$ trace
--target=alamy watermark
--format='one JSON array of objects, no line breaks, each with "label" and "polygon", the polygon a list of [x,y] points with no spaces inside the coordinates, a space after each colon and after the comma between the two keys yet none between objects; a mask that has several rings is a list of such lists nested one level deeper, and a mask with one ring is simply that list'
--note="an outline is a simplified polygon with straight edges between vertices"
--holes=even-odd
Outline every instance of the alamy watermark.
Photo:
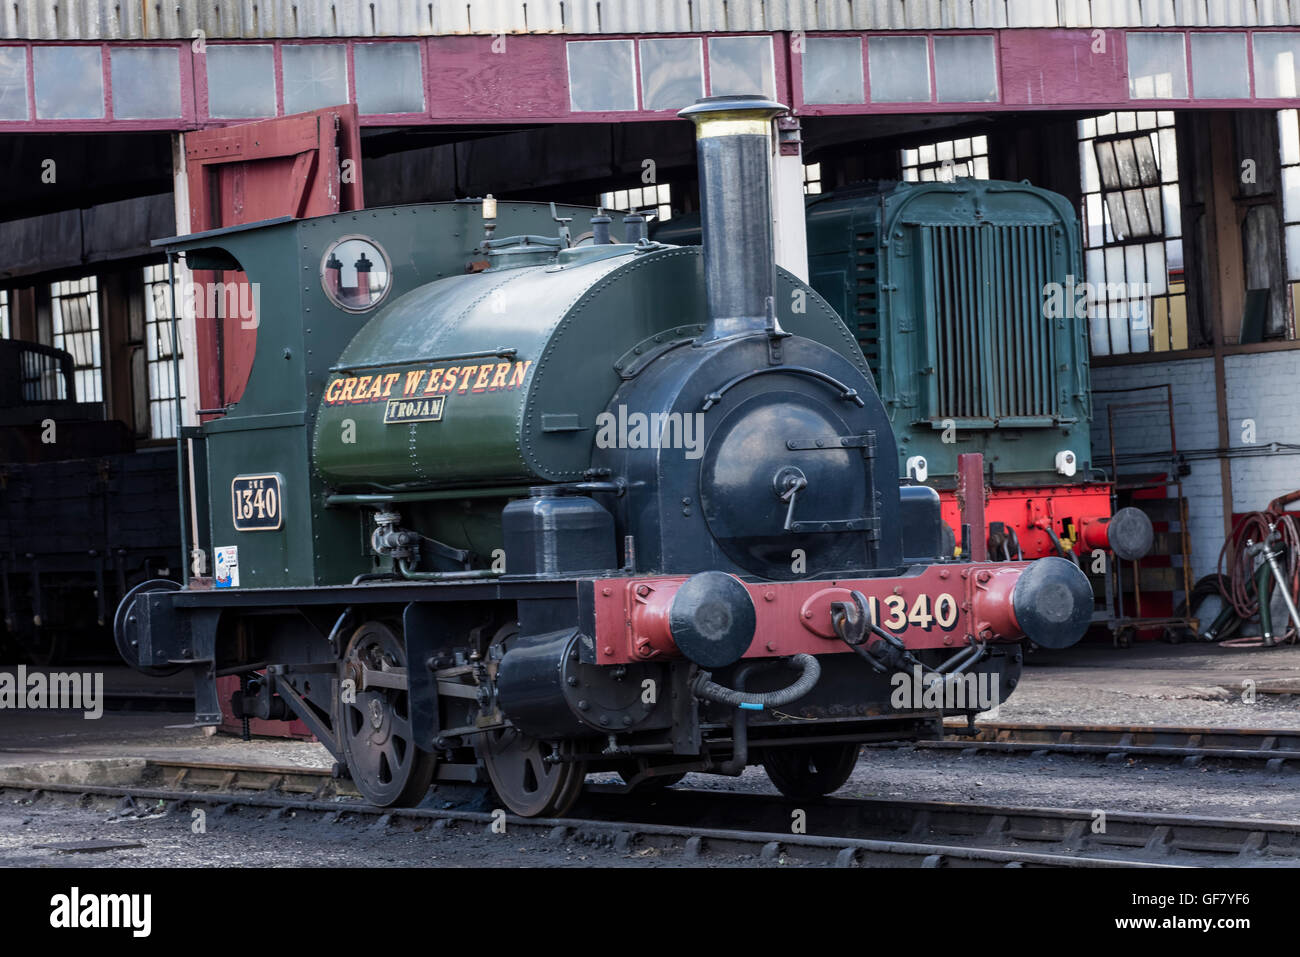
[{"label": "alamy watermark", "polygon": [[[175,286],[176,302],[182,319],[239,319],[242,328],[256,328],[260,311],[260,283],[245,281],[222,282],[218,281],[198,283],[178,280]],[[163,286],[155,292],[160,308],[160,314],[169,314],[170,292]]]},{"label": "alamy watermark", "polygon": [[28,672],[26,665],[18,665],[15,672],[0,671],[0,710],[81,710],[85,719],[98,719],[103,715],[103,672]]},{"label": "alamy watermark", "polygon": [[1088,318],[1090,305],[1122,309],[1126,308],[1135,328],[1144,327],[1150,312],[1150,301],[1158,295],[1151,283],[1125,282],[1093,283],[1085,281],[1079,283],[1074,275],[1068,274],[1063,282],[1046,283],[1042,290],[1042,308],[1044,317],[1050,319]]},{"label": "alamy watermark", "polygon": [[625,405],[620,404],[615,412],[602,412],[596,416],[596,447],[603,449],[683,449],[687,460],[699,459],[703,453],[704,413],[629,412]]},{"label": "alamy watermark", "polygon": [[920,665],[915,665],[910,673],[901,670],[891,676],[891,706],[898,710],[916,709],[954,711],[974,710],[989,711],[1000,703],[1000,675],[995,672],[970,672],[962,674],[925,673]]},{"label": "alamy watermark", "polygon": [[133,937],[140,938],[151,936],[152,895],[147,893],[83,893],[79,887],[73,885],[67,894],[56,894],[51,899],[50,927],[57,929],[129,929]]}]

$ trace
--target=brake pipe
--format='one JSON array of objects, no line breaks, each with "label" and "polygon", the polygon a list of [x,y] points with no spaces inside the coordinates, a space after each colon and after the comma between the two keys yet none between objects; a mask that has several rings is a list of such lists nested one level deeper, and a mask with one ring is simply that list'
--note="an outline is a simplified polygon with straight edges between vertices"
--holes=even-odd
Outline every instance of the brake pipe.
[{"label": "brake pipe", "polygon": [[800,676],[786,688],[769,692],[746,692],[726,687],[712,681],[711,672],[700,671],[691,683],[691,691],[696,698],[713,701],[751,711],[758,711],[787,704],[807,694],[818,682],[821,672],[820,664],[814,656],[800,652],[785,661],[786,666],[801,671]]}]

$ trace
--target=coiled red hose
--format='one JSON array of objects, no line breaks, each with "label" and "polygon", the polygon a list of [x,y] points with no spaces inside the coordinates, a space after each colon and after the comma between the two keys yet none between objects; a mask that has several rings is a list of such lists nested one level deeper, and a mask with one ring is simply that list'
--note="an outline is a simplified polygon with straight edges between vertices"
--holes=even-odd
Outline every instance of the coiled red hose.
[{"label": "coiled red hose", "polygon": [[1300,585],[1300,530],[1293,514],[1281,511],[1262,511],[1248,513],[1239,520],[1221,550],[1218,563],[1222,595],[1241,618],[1247,619],[1257,614],[1259,607],[1258,597],[1251,586],[1256,569],[1254,556],[1247,554],[1248,542],[1260,543],[1268,537],[1271,523],[1281,535],[1286,582],[1292,595],[1296,595]]}]

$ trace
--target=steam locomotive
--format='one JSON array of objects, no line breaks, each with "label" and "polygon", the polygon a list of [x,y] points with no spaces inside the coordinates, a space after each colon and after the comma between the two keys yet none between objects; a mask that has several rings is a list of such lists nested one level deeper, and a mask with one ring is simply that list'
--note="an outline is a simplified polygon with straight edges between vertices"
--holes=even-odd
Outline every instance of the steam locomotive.
[{"label": "steam locomotive", "polygon": [[[1153,545],[1152,522],[1138,508],[1113,509],[1112,481],[1091,462],[1089,358],[1086,311],[1076,309],[1076,288],[1083,283],[1082,244],[1078,221],[1066,197],[1025,183],[960,178],[952,182],[877,182],[807,197],[806,214],[810,284],[850,324],[863,350],[897,436],[899,476],[939,490],[947,530],[958,530],[957,459],[965,450],[978,449],[984,456],[988,494],[981,545],[991,554],[1007,560],[1108,550],[1127,561],[1144,557]],[[656,226],[653,237],[679,245],[700,243],[699,217],[688,214]]]},{"label": "steam locomotive", "polygon": [[1032,562],[958,562],[944,546],[938,493],[896,481],[896,439],[855,335],[817,292],[775,265],[768,182],[773,120],[784,108],[757,95],[703,99],[680,114],[696,124],[704,248],[649,242],[633,216],[617,242],[609,216],[592,217],[592,243],[573,244],[570,209],[490,201],[397,207],[262,224],[160,241],[196,269],[243,269],[262,289],[252,372],[239,402],[205,423],[184,460],[201,464],[197,549],[214,556],[213,576],[142,584],[120,605],[116,635],[124,659],[150,674],[187,669],[194,675],[197,724],[218,723],[217,676],[241,675],[235,714],[304,722],[374,804],[418,803],[433,780],[490,783],[503,805],[523,816],[564,814],[590,771],[618,772],[628,789],[669,785],[689,771],[733,775],[756,763],[787,796],[829,794],[848,780],[862,742],[928,734],[943,713],[971,714],[1001,702],[1021,677],[1021,639],[1063,648],[1082,636],[1094,604],[1085,574],[1059,557]]}]

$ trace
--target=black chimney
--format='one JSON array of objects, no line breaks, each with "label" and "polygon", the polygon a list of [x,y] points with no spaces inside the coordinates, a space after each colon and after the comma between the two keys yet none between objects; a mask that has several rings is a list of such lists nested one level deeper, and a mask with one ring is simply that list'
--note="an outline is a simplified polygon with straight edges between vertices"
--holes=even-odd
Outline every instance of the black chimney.
[{"label": "black chimney", "polygon": [[775,249],[772,228],[770,185],[772,119],[788,109],[762,95],[705,97],[677,114],[696,123],[702,233],[709,323],[697,344],[732,336],[766,331],[774,326],[775,318],[769,319],[769,302],[775,294]]}]

